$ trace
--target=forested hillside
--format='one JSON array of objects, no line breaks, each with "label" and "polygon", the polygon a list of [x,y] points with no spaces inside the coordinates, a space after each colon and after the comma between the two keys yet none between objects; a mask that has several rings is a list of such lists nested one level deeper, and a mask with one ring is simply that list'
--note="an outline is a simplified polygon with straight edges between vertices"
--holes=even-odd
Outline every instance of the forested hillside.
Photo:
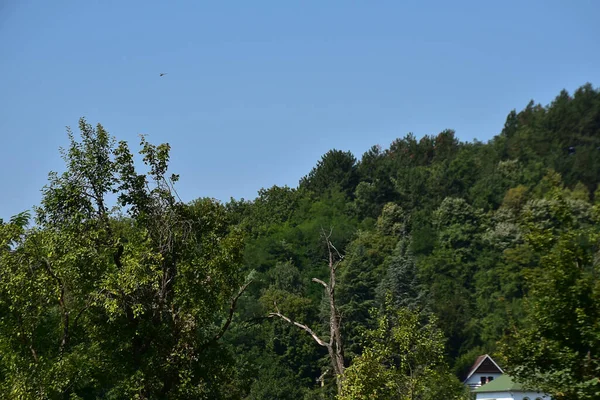
[{"label": "forested hillside", "polygon": [[[384,148],[375,145],[361,156],[335,149],[328,151],[296,186],[261,188],[256,199],[221,202],[203,198],[184,204],[174,188],[178,177],[168,172],[169,146],[141,141],[140,152],[146,165],[136,166],[128,144],[114,140],[103,128],[80,121],[81,139],[70,133],[70,146],[64,150],[65,172],[51,174],[39,207],[0,223],[0,397],[10,399],[194,399],[198,398],[249,399],[450,399],[465,396],[460,380],[479,354],[491,353],[507,372],[561,399],[592,399],[600,397],[600,283],[596,280],[600,261],[600,91],[587,84],[570,94],[563,90],[548,107],[531,102],[521,111],[510,111],[500,133],[488,142],[460,142],[451,130],[419,139],[409,134]],[[108,198],[119,197],[114,208]]]}]

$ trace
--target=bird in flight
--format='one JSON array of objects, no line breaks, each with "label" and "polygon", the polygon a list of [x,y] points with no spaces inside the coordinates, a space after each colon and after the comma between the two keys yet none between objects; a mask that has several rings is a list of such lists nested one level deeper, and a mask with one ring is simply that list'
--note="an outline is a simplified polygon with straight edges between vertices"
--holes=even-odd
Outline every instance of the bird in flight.
[{"label": "bird in flight", "polygon": [[168,73],[160,73],[159,77],[160,76],[161,77],[167,74]]}]

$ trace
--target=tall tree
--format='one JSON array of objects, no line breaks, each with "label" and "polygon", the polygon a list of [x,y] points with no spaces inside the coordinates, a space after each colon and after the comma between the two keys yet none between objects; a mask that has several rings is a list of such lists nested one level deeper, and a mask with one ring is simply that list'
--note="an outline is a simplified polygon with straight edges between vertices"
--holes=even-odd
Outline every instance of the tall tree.
[{"label": "tall tree", "polygon": [[307,332],[314,340],[318,344],[326,348],[328,352],[333,372],[339,391],[341,387],[341,378],[344,373],[345,366],[344,353],[344,349],[341,330],[341,318],[336,303],[336,272],[341,256],[330,240],[331,232],[328,234],[322,233],[327,247],[328,256],[329,282],[325,282],[317,278],[312,278],[312,281],[323,286],[329,305],[329,340],[322,339],[316,332],[306,325],[292,320],[280,312],[279,308],[275,305],[276,311],[269,314],[270,317],[277,317]]},{"label": "tall tree", "polygon": [[524,320],[514,322],[503,344],[502,351],[506,360],[507,370],[526,384],[549,393],[556,399],[583,400],[599,398],[600,392],[598,377],[600,372],[600,286],[597,277],[600,251],[599,210],[594,211],[594,220],[585,224],[585,219],[577,218],[573,208],[574,204],[564,198],[564,194],[555,191],[553,200],[547,201],[548,218],[540,218],[540,211],[525,214],[527,225],[526,243],[541,254],[538,266],[525,272],[528,289]]},{"label": "tall tree", "polygon": [[[6,312],[0,325],[1,369],[3,375],[0,392],[3,398],[131,398],[146,399],[170,397],[179,399],[220,396],[219,380],[227,377],[226,355],[212,351],[231,323],[236,302],[245,288],[240,270],[242,251],[241,236],[226,224],[224,206],[206,199],[187,205],[178,200],[174,187],[177,175],[167,176],[170,148],[168,144],[153,146],[142,137],[140,153],[149,173],[138,174],[128,144],[116,141],[100,125],[93,127],[82,119],[80,123],[81,142],[69,130],[70,146],[62,152],[67,167],[63,174],[51,173],[49,184],[45,187],[41,206],[36,209],[36,227],[26,228],[19,221],[0,227],[0,261],[2,278],[0,284],[0,308]],[[221,358],[221,366],[204,358],[209,354],[215,361]],[[112,195],[117,195],[118,205],[110,206]]]},{"label": "tall tree", "polygon": [[354,359],[353,364],[347,368],[342,383],[342,390],[338,396],[339,400],[412,399],[434,400],[442,398],[449,399],[457,399],[463,396],[464,389],[458,380],[449,371],[444,359],[444,338],[442,332],[436,326],[436,318],[421,313],[417,310],[410,311],[406,308],[393,306],[390,297],[379,316],[376,328],[365,332],[365,350],[362,355]]},{"label": "tall tree", "polygon": [[332,189],[340,190],[351,198],[358,183],[357,160],[351,152],[346,152],[334,149],[327,152],[318,162],[308,175],[302,178],[300,182],[300,188],[304,188],[317,194],[320,195]]}]

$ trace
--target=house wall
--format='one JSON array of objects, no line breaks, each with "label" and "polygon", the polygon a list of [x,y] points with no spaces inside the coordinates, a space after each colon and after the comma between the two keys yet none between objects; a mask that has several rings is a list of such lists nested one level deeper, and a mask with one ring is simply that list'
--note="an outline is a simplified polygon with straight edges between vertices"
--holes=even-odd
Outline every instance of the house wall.
[{"label": "house wall", "polygon": [[509,395],[511,394],[507,392],[490,392],[488,393],[477,393],[476,395],[476,399],[479,400],[514,400],[515,398]]},{"label": "house wall", "polygon": [[499,392],[477,393],[476,396],[476,400],[523,400],[527,397],[530,400],[542,399],[545,400],[551,400],[551,396],[541,394],[537,392],[505,392]]},{"label": "house wall", "polygon": [[503,374],[499,373],[474,373],[466,382],[465,380],[465,384],[469,386],[472,390],[481,386],[481,377],[483,376],[488,377],[492,376],[495,380]]}]

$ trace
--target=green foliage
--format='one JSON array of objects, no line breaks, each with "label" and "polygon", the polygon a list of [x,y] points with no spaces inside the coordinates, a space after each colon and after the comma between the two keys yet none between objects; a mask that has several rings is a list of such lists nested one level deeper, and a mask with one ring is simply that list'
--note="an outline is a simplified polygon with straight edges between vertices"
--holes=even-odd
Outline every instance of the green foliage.
[{"label": "green foliage", "polygon": [[[336,301],[340,311],[350,386],[345,395],[390,397],[406,392],[407,373],[403,365],[430,365],[428,360],[402,358],[408,342],[424,344],[416,354],[430,354],[434,371],[448,371],[435,361],[443,358],[457,375],[465,373],[477,355],[503,353],[505,369],[520,379],[555,394],[555,398],[597,398],[598,357],[597,288],[600,161],[600,91],[587,84],[570,94],[563,90],[547,107],[531,102],[523,109],[510,111],[501,133],[487,143],[459,141],[452,130],[417,138],[411,134],[393,141],[388,148],[373,145],[358,161],[351,152],[329,150],[295,188],[274,186],[259,190],[256,200],[232,200],[225,205],[203,198],[183,204],[174,188],[179,177],[169,171],[170,146],[140,140],[141,167],[126,142],[118,142],[101,126],[79,121],[79,139],[69,130],[69,146],[61,151],[66,167],[62,174],[51,172],[39,206],[0,223],[0,398],[154,399],[218,398],[229,399],[289,398],[331,399],[337,389],[326,350],[317,346],[307,333],[266,318],[274,303],[321,335],[327,331],[329,305],[323,301],[322,287],[311,282],[312,277],[327,280],[327,252],[319,237],[324,229],[344,260],[339,264]],[[413,381],[425,398],[454,379],[437,380],[442,374]],[[231,308],[246,276],[254,281]],[[385,307],[386,294],[398,310]],[[422,341],[423,332],[431,333],[430,341]],[[376,336],[379,331],[397,335]]]},{"label": "green foliage", "polygon": [[352,365],[346,369],[341,394],[336,398],[357,400],[364,399],[436,399],[443,398],[447,399],[460,398],[462,394],[462,385],[449,371],[444,359],[444,340],[442,332],[436,327],[436,318],[403,308],[395,308],[388,302],[377,320],[377,325],[375,329],[367,331],[365,335],[365,349],[362,355],[354,359]]},{"label": "green foliage", "polygon": [[377,287],[385,272],[384,266],[385,256],[390,253],[395,239],[377,233],[359,233],[354,241],[348,245],[345,259],[340,266],[338,297],[339,309],[345,322],[342,329],[345,340],[346,353],[350,358],[360,353],[360,335],[363,328],[370,325],[371,318],[369,310],[376,306]]},{"label": "green foliage", "polygon": [[[341,313],[347,360],[369,355],[360,340],[362,332],[374,328],[375,321],[367,311],[373,307],[381,307],[384,294],[390,291],[397,306],[422,307],[437,315],[439,328],[448,339],[446,354],[454,371],[459,375],[470,367],[478,353],[495,353],[498,342],[510,328],[525,323],[524,303],[531,291],[526,279],[531,270],[538,269],[545,250],[526,239],[531,223],[550,229],[553,235],[590,224],[592,213],[588,200],[599,198],[596,192],[600,174],[593,156],[600,146],[597,121],[599,92],[588,85],[570,95],[562,93],[546,108],[532,102],[520,112],[510,111],[502,133],[488,142],[461,143],[451,130],[418,139],[411,134],[396,140],[387,148],[372,146],[357,163],[351,154],[333,150],[324,155],[316,167],[302,180],[298,191],[277,191],[279,200],[266,203],[262,192],[255,202],[233,203],[239,223],[249,234],[245,257],[248,268],[260,271],[265,279],[255,286],[252,294],[257,301],[273,282],[279,290],[318,303],[321,296],[319,288],[310,284],[310,277],[325,277],[318,240],[320,228],[333,229],[336,245],[345,258],[339,269],[338,303]],[[321,330],[326,312],[304,315],[303,322]],[[570,210],[571,219],[555,212],[557,195],[563,196]],[[325,369],[316,369],[306,387],[313,394],[319,392],[313,385]],[[281,356],[267,350],[259,352],[264,360],[281,360]],[[293,371],[303,367],[299,364],[285,363]],[[262,312],[248,307],[254,319]],[[290,276],[290,282],[280,278],[283,271]],[[324,368],[328,364],[322,358],[318,364]]]},{"label": "green foliage", "polygon": [[547,209],[553,221],[560,221],[560,225],[545,223],[536,218],[529,219],[526,243],[537,249],[542,255],[537,266],[527,271],[526,275],[529,292],[526,303],[526,315],[517,328],[505,338],[502,349],[510,372],[527,384],[543,389],[557,399],[595,399],[600,395],[600,388],[597,378],[600,366],[595,355],[600,351],[600,310],[599,305],[600,287],[597,282],[600,233],[597,220],[586,223],[573,214],[573,205],[560,196],[548,204]]},{"label": "green foliage", "polygon": [[357,165],[356,167],[357,160],[351,152],[345,152],[333,149],[327,152],[307,176],[300,181],[300,188],[308,190],[320,195],[332,189],[338,190],[351,197],[358,183]]},{"label": "green foliage", "polygon": [[417,272],[417,267],[415,258],[411,251],[409,238],[401,238],[397,244],[392,254],[389,259],[387,272],[379,285],[378,290],[379,303],[382,304],[385,296],[389,294],[395,306],[407,308],[411,310],[417,309],[421,309],[427,306],[425,299],[425,290],[418,277]]},{"label": "green foliage", "polygon": [[[133,398],[146,399],[166,397],[180,399],[219,396],[219,383],[228,378],[227,355],[214,352],[230,301],[243,279],[240,272],[242,242],[239,234],[227,224],[224,207],[209,200],[199,200],[189,205],[177,201],[173,186],[176,175],[167,178],[169,145],[153,146],[142,137],[140,153],[149,171],[147,175],[136,173],[132,155],[125,142],[116,143],[99,124],[95,129],[81,119],[81,143],[69,131],[70,147],[62,152],[67,168],[63,174],[50,173],[50,183],[45,187],[41,206],[36,209],[37,227],[26,228],[27,215],[22,213],[0,227],[1,253],[0,307],[4,315],[0,324],[1,372],[0,395],[4,398]],[[109,208],[109,197],[116,193],[121,207]],[[209,355],[215,361],[207,364],[205,355]]]}]

